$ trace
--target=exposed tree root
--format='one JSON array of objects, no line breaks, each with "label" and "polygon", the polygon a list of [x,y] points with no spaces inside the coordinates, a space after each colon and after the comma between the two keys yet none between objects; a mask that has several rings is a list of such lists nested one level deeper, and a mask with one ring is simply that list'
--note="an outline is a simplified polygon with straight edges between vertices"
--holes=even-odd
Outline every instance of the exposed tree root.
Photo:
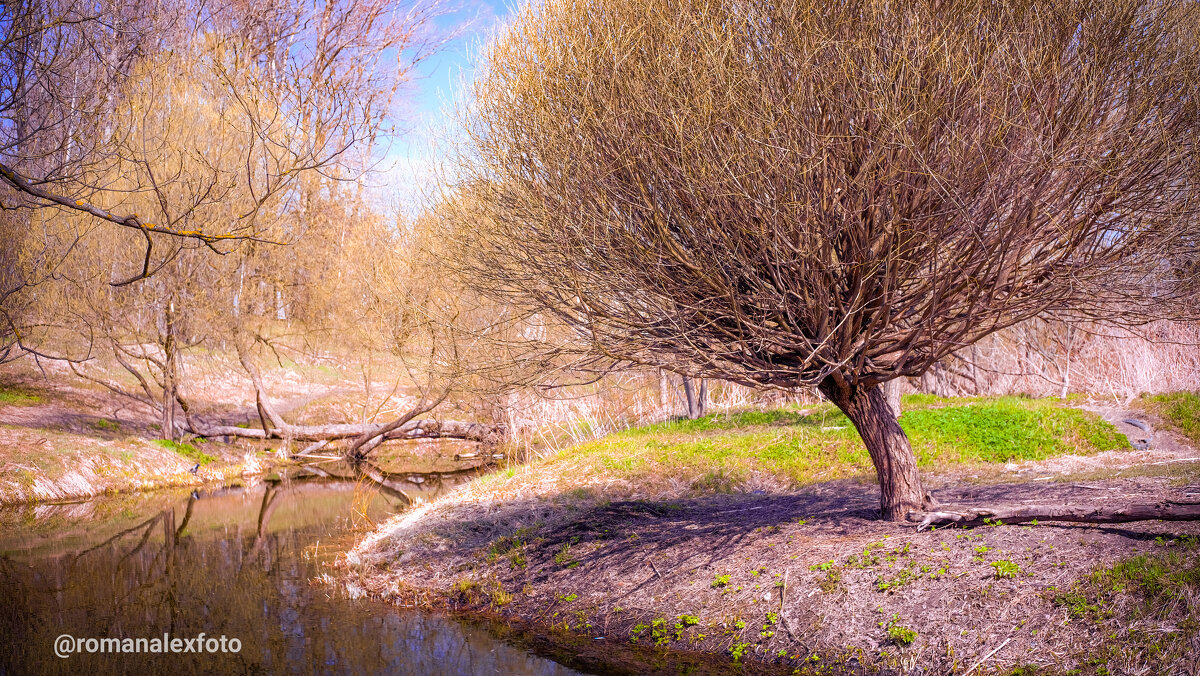
[{"label": "exposed tree root", "polygon": [[1200,502],[1187,502],[1166,501],[1157,503],[1139,503],[1115,506],[1021,505],[966,508],[959,510],[947,508],[926,512],[910,512],[907,516],[908,521],[919,522],[916,530],[923,530],[932,526],[949,525],[971,526],[1000,521],[1007,524],[1025,523],[1033,521],[1059,521],[1085,523],[1120,523],[1149,520],[1169,520],[1173,521],[1200,520]]}]

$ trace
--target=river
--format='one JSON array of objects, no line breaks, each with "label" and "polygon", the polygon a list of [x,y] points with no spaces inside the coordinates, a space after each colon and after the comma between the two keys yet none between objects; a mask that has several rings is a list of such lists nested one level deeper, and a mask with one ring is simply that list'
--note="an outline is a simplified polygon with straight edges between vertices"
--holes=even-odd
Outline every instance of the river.
[{"label": "river", "polygon": [[[319,578],[331,571],[326,566],[362,532],[416,500],[427,499],[469,477],[469,473],[423,475],[312,468],[252,485],[199,491],[159,491],[70,503],[0,509],[0,674],[81,673],[272,673],[513,674],[556,676],[580,673],[497,640],[484,628],[441,615],[398,608],[368,599],[351,599]],[[132,639],[120,648],[141,651],[120,654],[103,638]],[[173,638],[182,652],[154,652],[156,638],[160,650],[170,650]]]}]

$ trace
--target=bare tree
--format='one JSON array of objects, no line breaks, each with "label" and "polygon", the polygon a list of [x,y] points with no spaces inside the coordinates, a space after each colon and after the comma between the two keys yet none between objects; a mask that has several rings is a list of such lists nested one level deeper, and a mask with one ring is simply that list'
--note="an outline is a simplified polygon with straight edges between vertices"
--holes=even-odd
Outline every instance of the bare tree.
[{"label": "bare tree", "polygon": [[1187,293],[1196,252],[1199,61],[1195,44],[1200,10],[1183,0],[1067,0],[1049,5],[1012,0],[982,3],[719,0],[713,2],[553,1],[523,14],[491,44],[464,117],[469,139],[462,150],[455,185],[461,207],[453,219],[467,275],[481,291],[563,322],[588,349],[616,361],[664,366],[674,371],[775,388],[815,386],[848,416],[862,436],[880,479],[883,517],[898,520],[927,502],[912,450],[880,386],[897,378],[919,376],[940,359],[1008,326],[1044,314],[1130,322],[1194,310]]}]

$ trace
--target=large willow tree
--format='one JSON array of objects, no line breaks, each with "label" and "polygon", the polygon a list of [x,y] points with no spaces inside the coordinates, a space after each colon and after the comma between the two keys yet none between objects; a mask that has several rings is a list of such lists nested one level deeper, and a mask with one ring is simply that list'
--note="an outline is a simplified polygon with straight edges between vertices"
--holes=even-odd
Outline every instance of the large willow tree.
[{"label": "large willow tree", "polygon": [[1127,319],[1183,309],[1197,213],[1197,6],[1178,0],[949,1],[925,0],[551,0],[526,11],[489,47],[466,116],[468,135],[457,186],[470,276],[485,291],[572,325],[593,349],[618,361],[663,364],[680,371],[767,387],[815,386],[847,415],[861,434],[878,473],[884,518],[900,519],[926,501],[911,446],[881,395],[882,382],[919,374],[946,356],[1002,328],[1045,314]]}]

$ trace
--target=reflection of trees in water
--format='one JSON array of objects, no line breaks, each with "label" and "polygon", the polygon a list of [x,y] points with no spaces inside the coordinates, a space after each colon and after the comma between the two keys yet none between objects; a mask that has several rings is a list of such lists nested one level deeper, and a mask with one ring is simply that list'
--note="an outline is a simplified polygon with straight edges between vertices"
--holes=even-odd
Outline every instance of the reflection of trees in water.
[{"label": "reflection of trees in water", "polygon": [[301,471],[308,473],[292,480],[315,477],[346,481],[357,481],[360,485],[367,484],[377,488],[380,494],[390,499],[391,506],[396,509],[402,509],[413,505],[417,498],[428,500],[435,498],[453,487],[479,475],[483,470],[483,466],[431,473],[395,473],[386,471],[368,461],[363,460],[353,463],[342,463],[335,468],[323,468],[317,464],[304,466]]},{"label": "reflection of trees in water", "polygon": [[[486,633],[439,617],[406,612],[372,603],[330,598],[329,588],[309,580],[320,572],[305,548],[329,532],[320,522],[271,529],[271,523],[282,503],[298,504],[325,489],[302,482],[267,484],[251,508],[254,517],[194,536],[187,528],[205,511],[205,500],[194,493],[185,503],[159,512],[87,548],[27,562],[0,557],[0,633],[8,644],[0,657],[0,673],[143,671],[183,672],[312,670],[339,672],[561,674],[570,671],[495,642]],[[64,633],[82,637],[153,637],[168,632],[177,637],[193,637],[201,631],[212,637],[238,637],[243,650],[237,655],[75,655],[63,661],[52,654],[54,637]],[[398,502],[409,498],[403,477],[368,468],[359,471],[356,480],[380,486],[380,491]]]}]

